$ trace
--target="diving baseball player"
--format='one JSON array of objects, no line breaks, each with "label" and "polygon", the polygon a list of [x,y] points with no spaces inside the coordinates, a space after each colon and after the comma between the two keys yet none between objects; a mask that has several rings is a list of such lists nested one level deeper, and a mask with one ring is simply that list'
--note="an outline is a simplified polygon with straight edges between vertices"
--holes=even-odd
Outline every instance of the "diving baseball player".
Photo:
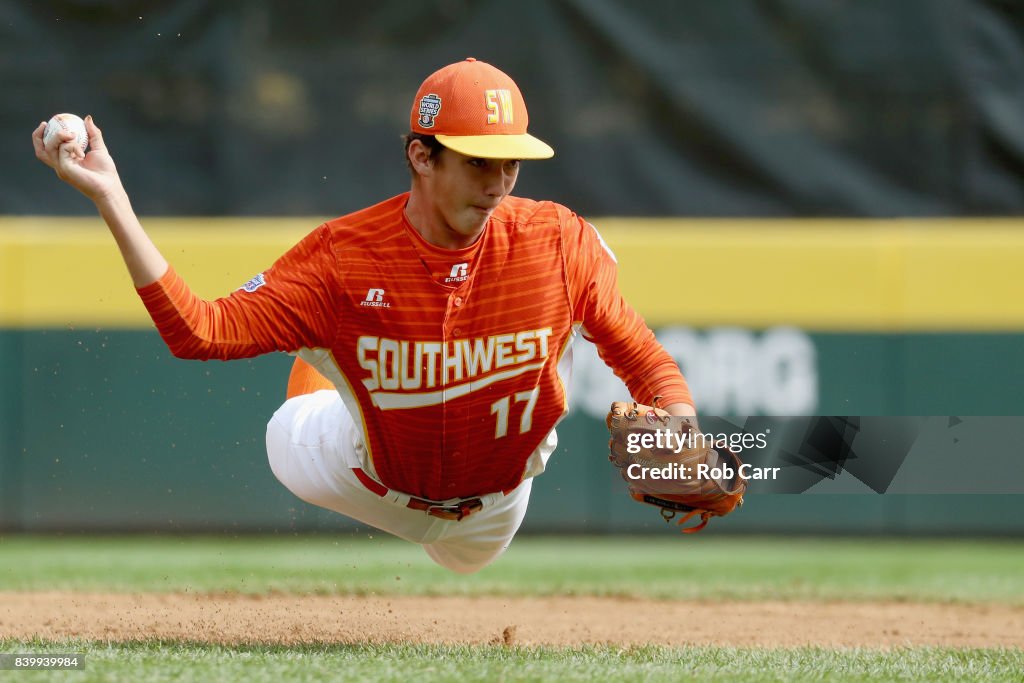
[{"label": "diving baseball player", "polygon": [[470,58],[440,69],[426,79],[413,100],[405,152],[412,177],[410,191],[319,226],[262,273],[222,300],[200,300],[157,250],[136,218],[98,126],[86,118],[92,149],[84,157],[69,133],[44,146],[41,125],[33,134],[36,156],[94,202],[117,242],[139,294],[164,340],[178,358],[238,360],[278,350],[297,354],[285,402],[267,424],[269,464],[277,478],[298,497],[424,546],[436,563],[458,572],[476,572],[507,549],[526,512],[533,477],[541,473],[556,444],[555,426],[567,413],[572,344],[580,334],[597,344],[601,356],[625,382],[636,401],[652,404],[656,396],[672,415],[694,415],[693,402],[679,368],[617,291],[615,259],[593,226],[563,206],[510,196],[523,159],[551,158],[553,149],[527,132],[528,116],[522,94],[511,78],[491,65]]}]

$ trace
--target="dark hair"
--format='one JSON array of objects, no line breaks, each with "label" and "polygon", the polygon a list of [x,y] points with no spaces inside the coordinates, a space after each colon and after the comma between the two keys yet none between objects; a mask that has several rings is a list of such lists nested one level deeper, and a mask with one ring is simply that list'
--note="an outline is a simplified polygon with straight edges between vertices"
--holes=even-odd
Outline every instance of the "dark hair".
[{"label": "dark hair", "polygon": [[427,135],[414,132],[410,132],[403,136],[404,141],[405,161],[410,172],[415,176],[415,172],[408,157],[408,150],[411,143],[415,140],[419,140],[426,146],[428,153],[428,158],[433,159],[445,148],[433,135]]}]

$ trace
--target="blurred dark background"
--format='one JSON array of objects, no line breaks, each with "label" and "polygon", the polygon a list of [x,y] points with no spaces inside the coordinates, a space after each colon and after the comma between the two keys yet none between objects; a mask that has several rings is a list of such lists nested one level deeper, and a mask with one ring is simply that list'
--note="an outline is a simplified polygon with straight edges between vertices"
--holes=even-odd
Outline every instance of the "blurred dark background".
[{"label": "blurred dark background", "polygon": [[530,106],[531,131],[557,148],[554,161],[528,163],[517,193],[560,201],[587,215],[674,216],[866,216],[1009,215],[1024,210],[1024,4],[1007,0],[734,0],[722,4],[703,0],[600,0],[307,2],[268,0],[240,3],[71,0],[0,0],[0,143],[7,159],[0,182],[0,213],[92,214],[92,207],[69,190],[58,197],[30,153],[29,134],[37,123],[58,112],[91,113],[101,125],[139,213],[172,215],[340,215],[406,189],[400,142],[416,87],[433,70],[469,55],[493,63],[517,79]]}]

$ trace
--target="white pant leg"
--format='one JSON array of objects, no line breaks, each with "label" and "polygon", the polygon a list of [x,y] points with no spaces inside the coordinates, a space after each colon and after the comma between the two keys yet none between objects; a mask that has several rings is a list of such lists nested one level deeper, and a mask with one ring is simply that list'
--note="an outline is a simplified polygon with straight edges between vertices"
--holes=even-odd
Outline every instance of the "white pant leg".
[{"label": "white pant leg", "polygon": [[364,467],[356,450],[359,435],[351,416],[336,392],[326,390],[291,398],[272,416],[267,429],[268,458],[273,473],[294,495],[307,502],[339,513],[409,541],[422,544],[435,562],[454,571],[467,573],[479,570],[498,557],[508,546],[523,520],[529,500],[532,480],[527,480],[507,496],[498,496],[494,503],[460,521],[443,520],[389,501],[368,490],[354,475],[352,467]]},{"label": "white pant leg", "polygon": [[351,417],[336,391],[324,390],[291,398],[272,416],[267,429],[267,448],[270,465],[274,474],[294,495],[307,502],[339,513],[410,541],[420,543],[432,541],[441,534],[434,523],[442,520],[388,502],[366,488],[354,475],[351,468],[363,466],[356,453],[354,427]]},{"label": "white pant leg", "polygon": [[496,559],[507,549],[523,520],[528,506],[533,479],[526,479],[514,491],[500,499],[494,504],[458,522],[448,522],[440,539],[434,543],[424,544],[425,551],[436,563],[458,573],[473,573],[485,567]]}]

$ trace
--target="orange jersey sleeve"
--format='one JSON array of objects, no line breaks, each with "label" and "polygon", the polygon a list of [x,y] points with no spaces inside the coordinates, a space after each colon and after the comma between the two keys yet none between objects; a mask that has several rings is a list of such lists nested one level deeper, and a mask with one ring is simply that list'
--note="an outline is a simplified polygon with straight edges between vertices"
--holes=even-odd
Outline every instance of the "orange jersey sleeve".
[{"label": "orange jersey sleeve", "polygon": [[651,404],[655,396],[660,396],[660,406],[679,402],[694,405],[687,383],[674,359],[665,351],[643,319],[623,298],[617,285],[617,269],[613,254],[593,226],[574,214],[565,224],[564,239],[569,293],[574,306],[574,319],[582,323],[582,335],[596,345],[600,357],[626,385],[635,401]]},{"label": "orange jersey sleeve", "polygon": [[162,337],[174,355],[181,358],[226,360],[251,357],[274,351],[294,351],[304,347],[328,347],[335,336],[337,307],[331,299],[337,288],[330,283],[337,273],[328,229],[321,225],[276,261],[273,266],[228,296],[214,301],[204,300],[196,296],[172,267],[156,282],[137,290]]}]

